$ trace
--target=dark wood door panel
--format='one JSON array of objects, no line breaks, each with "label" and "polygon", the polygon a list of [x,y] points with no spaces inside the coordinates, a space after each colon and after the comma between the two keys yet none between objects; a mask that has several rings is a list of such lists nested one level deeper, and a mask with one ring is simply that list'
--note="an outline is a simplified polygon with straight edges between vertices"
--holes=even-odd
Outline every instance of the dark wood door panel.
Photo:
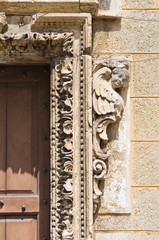
[{"label": "dark wood door panel", "polygon": [[25,84],[20,84],[15,83],[14,85],[8,83],[7,86],[7,162],[6,191],[26,191],[34,193],[37,193],[37,151],[36,135],[37,129],[35,110],[37,108],[36,103],[36,86],[24,83]]},{"label": "dark wood door panel", "polygon": [[32,217],[28,217],[24,216],[25,217],[6,217],[6,240],[38,240],[37,227],[37,219]]},{"label": "dark wood door panel", "polygon": [[5,237],[5,218],[3,217],[4,218],[0,217],[0,240],[6,240]]},{"label": "dark wood door panel", "polygon": [[[0,213],[7,214],[12,213],[10,214],[15,213],[34,213],[38,214],[39,212],[39,196],[28,196],[28,194],[25,198],[25,196],[1,195],[0,197],[0,201],[3,201],[4,204],[3,207],[0,207]],[[23,209],[24,208],[26,209]]]},{"label": "dark wood door panel", "polygon": [[[49,70],[47,66],[45,67],[4,67],[0,74],[0,132],[1,136],[0,141],[0,200],[4,203],[0,208],[0,240],[10,240],[14,239],[25,240],[40,240],[45,236],[49,239],[49,220],[50,216],[49,201],[50,196],[49,189],[50,178],[49,173],[50,164],[49,161],[50,157],[49,150],[49,135],[50,131],[49,122],[50,117],[49,110]],[[22,214],[27,216],[21,217]]]},{"label": "dark wood door panel", "polygon": [[2,84],[0,84],[0,191],[4,191],[5,189],[5,177],[6,171],[5,173],[6,166],[5,168],[6,162],[5,164],[6,160],[6,85]]}]

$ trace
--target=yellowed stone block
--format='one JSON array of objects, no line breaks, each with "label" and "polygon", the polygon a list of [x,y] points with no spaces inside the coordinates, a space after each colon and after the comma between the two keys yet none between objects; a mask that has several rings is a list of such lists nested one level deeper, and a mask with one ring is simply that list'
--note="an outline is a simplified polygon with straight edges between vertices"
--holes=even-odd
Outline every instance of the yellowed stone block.
[{"label": "yellowed stone block", "polygon": [[101,232],[103,233],[96,233],[95,236],[95,240],[158,240],[159,238],[159,233],[147,232],[114,232],[110,233],[106,232]]},{"label": "yellowed stone block", "polygon": [[138,99],[131,99],[131,105],[132,111],[131,116],[132,120],[131,129],[131,139],[134,140],[149,140],[153,141],[155,140],[159,140],[159,100],[158,98],[152,99],[154,98],[140,98]]},{"label": "yellowed stone block", "polygon": [[99,216],[96,218],[95,225],[95,229],[98,231],[103,230],[101,231],[108,230],[127,230],[131,229],[131,215],[107,215],[103,216]]},{"label": "yellowed stone block", "polygon": [[133,59],[132,70],[133,75],[132,80],[132,85],[131,96],[139,97],[144,96],[159,96],[159,66],[159,54],[143,54],[139,55],[133,55],[132,58]]},{"label": "yellowed stone block", "polygon": [[154,10],[155,11],[123,11],[123,16],[122,20],[95,20],[94,23],[93,33],[94,41],[94,46],[93,50],[94,54],[109,52],[115,53],[116,52],[120,54],[123,52],[131,53],[129,52],[148,52],[155,53],[159,51],[159,38],[156,37],[159,35],[159,21],[156,21],[156,19],[159,19],[159,12]]},{"label": "yellowed stone block", "polygon": [[136,1],[128,0],[123,0],[122,3],[123,8],[130,8],[135,9],[135,8],[139,9],[138,8],[144,9],[148,9],[155,8],[156,7],[156,3],[155,0],[134,0]]},{"label": "yellowed stone block", "polygon": [[[138,189],[138,188],[133,190],[133,200],[134,222],[133,220],[134,224],[133,229],[136,230],[159,230],[159,188],[155,187],[157,188],[144,188]],[[159,235],[158,238],[159,240]]]},{"label": "yellowed stone block", "polygon": [[159,186],[159,144],[158,142],[154,143],[137,142],[132,144],[132,154],[133,174],[133,185],[142,186]]}]

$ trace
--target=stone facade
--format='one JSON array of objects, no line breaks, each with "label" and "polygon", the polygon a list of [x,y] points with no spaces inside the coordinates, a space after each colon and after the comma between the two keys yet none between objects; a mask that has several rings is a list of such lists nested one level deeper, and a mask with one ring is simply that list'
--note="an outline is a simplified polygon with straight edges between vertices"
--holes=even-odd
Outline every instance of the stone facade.
[{"label": "stone facade", "polygon": [[50,99],[50,135],[51,165],[50,171],[51,175],[50,186],[51,201],[50,222],[50,240],[57,240],[93,240],[132,240],[146,239],[155,240],[159,239],[158,215],[159,215],[158,150],[159,133],[158,112],[159,103],[158,98],[158,77],[159,47],[157,35],[159,22],[158,17],[159,2],[155,1],[103,0],[82,0],[32,1],[0,0],[0,50],[1,64],[33,64],[46,63],[50,65],[51,71],[50,80],[51,84]]},{"label": "stone facade", "polygon": [[158,20],[158,9],[159,5],[157,1],[136,1],[122,0],[122,19],[118,20],[108,19],[109,20],[98,19],[94,20],[93,31],[93,56],[97,58],[100,54],[122,55],[120,54],[129,55],[130,59],[130,105],[129,109],[130,115],[130,168],[129,173],[131,180],[131,214],[108,214],[102,209],[95,217],[94,227],[95,231],[94,238],[97,240],[137,240],[141,239],[150,240],[159,240],[159,229],[157,225],[159,212],[158,207],[159,206],[158,199],[159,186],[158,175],[159,168],[158,147],[159,134],[158,131],[158,99],[159,93],[158,88],[159,84],[159,80],[158,76],[159,72],[159,51],[157,35],[159,21]]}]

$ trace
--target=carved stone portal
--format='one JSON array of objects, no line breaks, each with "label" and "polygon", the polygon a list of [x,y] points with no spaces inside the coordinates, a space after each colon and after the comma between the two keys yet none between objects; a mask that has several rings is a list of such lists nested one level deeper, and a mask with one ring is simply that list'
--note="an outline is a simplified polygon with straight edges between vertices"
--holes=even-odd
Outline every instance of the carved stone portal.
[{"label": "carved stone portal", "polygon": [[90,102],[91,94],[91,90],[86,88],[91,78],[91,57],[83,52],[89,52],[91,40],[88,36],[91,29],[90,23],[91,19],[90,14],[68,14],[42,14],[30,16],[6,16],[1,13],[0,20],[0,52],[1,64],[40,64],[38,63],[50,64],[51,71],[50,82],[51,82],[50,89],[50,163],[50,200],[50,239],[58,240],[75,239],[77,240],[92,239],[92,223],[93,219],[92,202],[92,175],[90,170],[92,169],[92,153],[86,154],[87,145],[89,145],[91,152],[92,129],[87,127],[88,117],[86,109],[91,108]]},{"label": "carved stone portal", "polygon": [[[110,126],[120,121],[123,115],[124,107],[124,102],[121,90],[128,86],[129,74],[129,67],[128,58],[112,58],[105,55],[103,60],[98,59],[94,61],[93,92],[93,128],[92,124],[92,72],[91,47],[92,23],[90,14],[58,14],[40,14],[29,16],[10,16],[0,15],[0,52],[1,64],[33,64],[46,63],[50,64],[51,70],[50,83],[50,148],[51,154],[50,163],[51,167],[50,192],[51,203],[50,212],[50,239],[55,240],[64,240],[68,239],[73,240],[89,240],[93,239],[92,233],[93,213],[93,186],[92,182],[94,169],[94,202],[96,210],[103,193],[100,188],[100,184],[107,175],[109,166],[108,162],[111,155],[112,131]],[[92,129],[93,131],[93,147],[92,144]]]}]

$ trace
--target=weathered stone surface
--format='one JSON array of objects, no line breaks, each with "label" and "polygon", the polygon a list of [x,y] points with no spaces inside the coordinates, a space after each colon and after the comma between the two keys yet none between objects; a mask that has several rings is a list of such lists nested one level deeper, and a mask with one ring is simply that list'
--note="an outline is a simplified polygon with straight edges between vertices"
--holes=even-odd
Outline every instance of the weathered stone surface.
[{"label": "weathered stone surface", "polygon": [[144,188],[142,189],[134,189],[133,192],[133,197],[134,201],[133,202],[134,220],[134,224],[133,229],[136,230],[159,230],[159,223],[158,219],[159,213],[159,188]]},{"label": "weathered stone surface", "polygon": [[158,52],[159,48],[159,38],[155,37],[159,34],[159,22],[155,20],[159,18],[159,12],[155,11],[123,11],[123,16],[122,20],[104,20],[106,21],[100,20],[94,20],[94,30],[93,28],[94,35],[94,54],[109,52],[117,52],[121,54],[123,52]]},{"label": "weathered stone surface", "polygon": [[129,169],[129,122],[128,124],[129,114],[127,110],[129,107],[129,101],[127,101],[129,76],[129,57],[123,56],[114,57],[107,55],[102,55],[95,59],[94,60],[93,91],[93,150],[94,156],[93,160],[94,180],[94,205],[99,207],[99,201],[100,203],[100,212],[119,213],[126,213],[130,212],[129,185],[129,179],[128,175]]},{"label": "weathered stone surface", "polygon": [[124,216],[120,215],[106,215],[104,216],[99,216],[96,218],[95,227],[96,225],[96,230],[98,231],[102,230],[100,231],[109,230],[130,230],[131,228],[131,215]]},{"label": "weathered stone surface", "polygon": [[6,17],[5,13],[1,12],[0,13],[0,33],[5,32],[7,30],[8,26],[6,19]]},{"label": "weathered stone surface", "polygon": [[101,233],[96,233],[95,236],[95,240],[158,240],[159,238],[159,233],[147,232],[120,232],[108,233],[105,232]]},{"label": "weathered stone surface", "polygon": [[131,135],[132,140],[158,140],[159,138],[159,120],[158,122],[159,116],[159,99],[152,99],[154,98],[147,99],[142,98],[140,99],[132,99],[132,128],[132,137]]},{"label": "weathered stone surface", "polygon": [[137,8],[146,9],[150,8],[149,9],[157,7],[156,6],[156,1],[154,0],[134,0],[136,1],[128,0],[123,0],[122,3],[123,8],[129,8],[133,9]]},{"label": "weathered stone surface", "polygon": [[99,0],[99,7],[97,12],[97,16],[104,17],[121,17],[122,13],[122,7],[121,0]]},{"label": "weathered stone surface", "polygon": [[159,184],[159,143],[149,143],[137,142],[132,144],[132,155],[133,175],[133,185],[142,186],[158,186]]},{"label": "weathered stone surface", "polygon": [[15,12],[28,14],[29,13],[38,13],[43,12],[47,13],[56,12],[70,12],[75,13],[80,12],[91,13],[97,17],[102,17],[117,18],[121,17],[122,10],[121,5],[121,0],[68,0],[52,0],[54,1],[46,0],[0,0],[0,11],[4,11],[10,13],[11,13]]},{"label": "weathered stone surface", "polygon": [[133,59],[132,70],[133,74],[132,79],[132,87],[131,96],[135,97],[148,96],[159,96],[159,77],[158,79],[159,73],[159,67],[158,69],[159,61],[159,55],[147,54],[138,55],[140,54],[136,55],[133,55],[132,58]]}]

